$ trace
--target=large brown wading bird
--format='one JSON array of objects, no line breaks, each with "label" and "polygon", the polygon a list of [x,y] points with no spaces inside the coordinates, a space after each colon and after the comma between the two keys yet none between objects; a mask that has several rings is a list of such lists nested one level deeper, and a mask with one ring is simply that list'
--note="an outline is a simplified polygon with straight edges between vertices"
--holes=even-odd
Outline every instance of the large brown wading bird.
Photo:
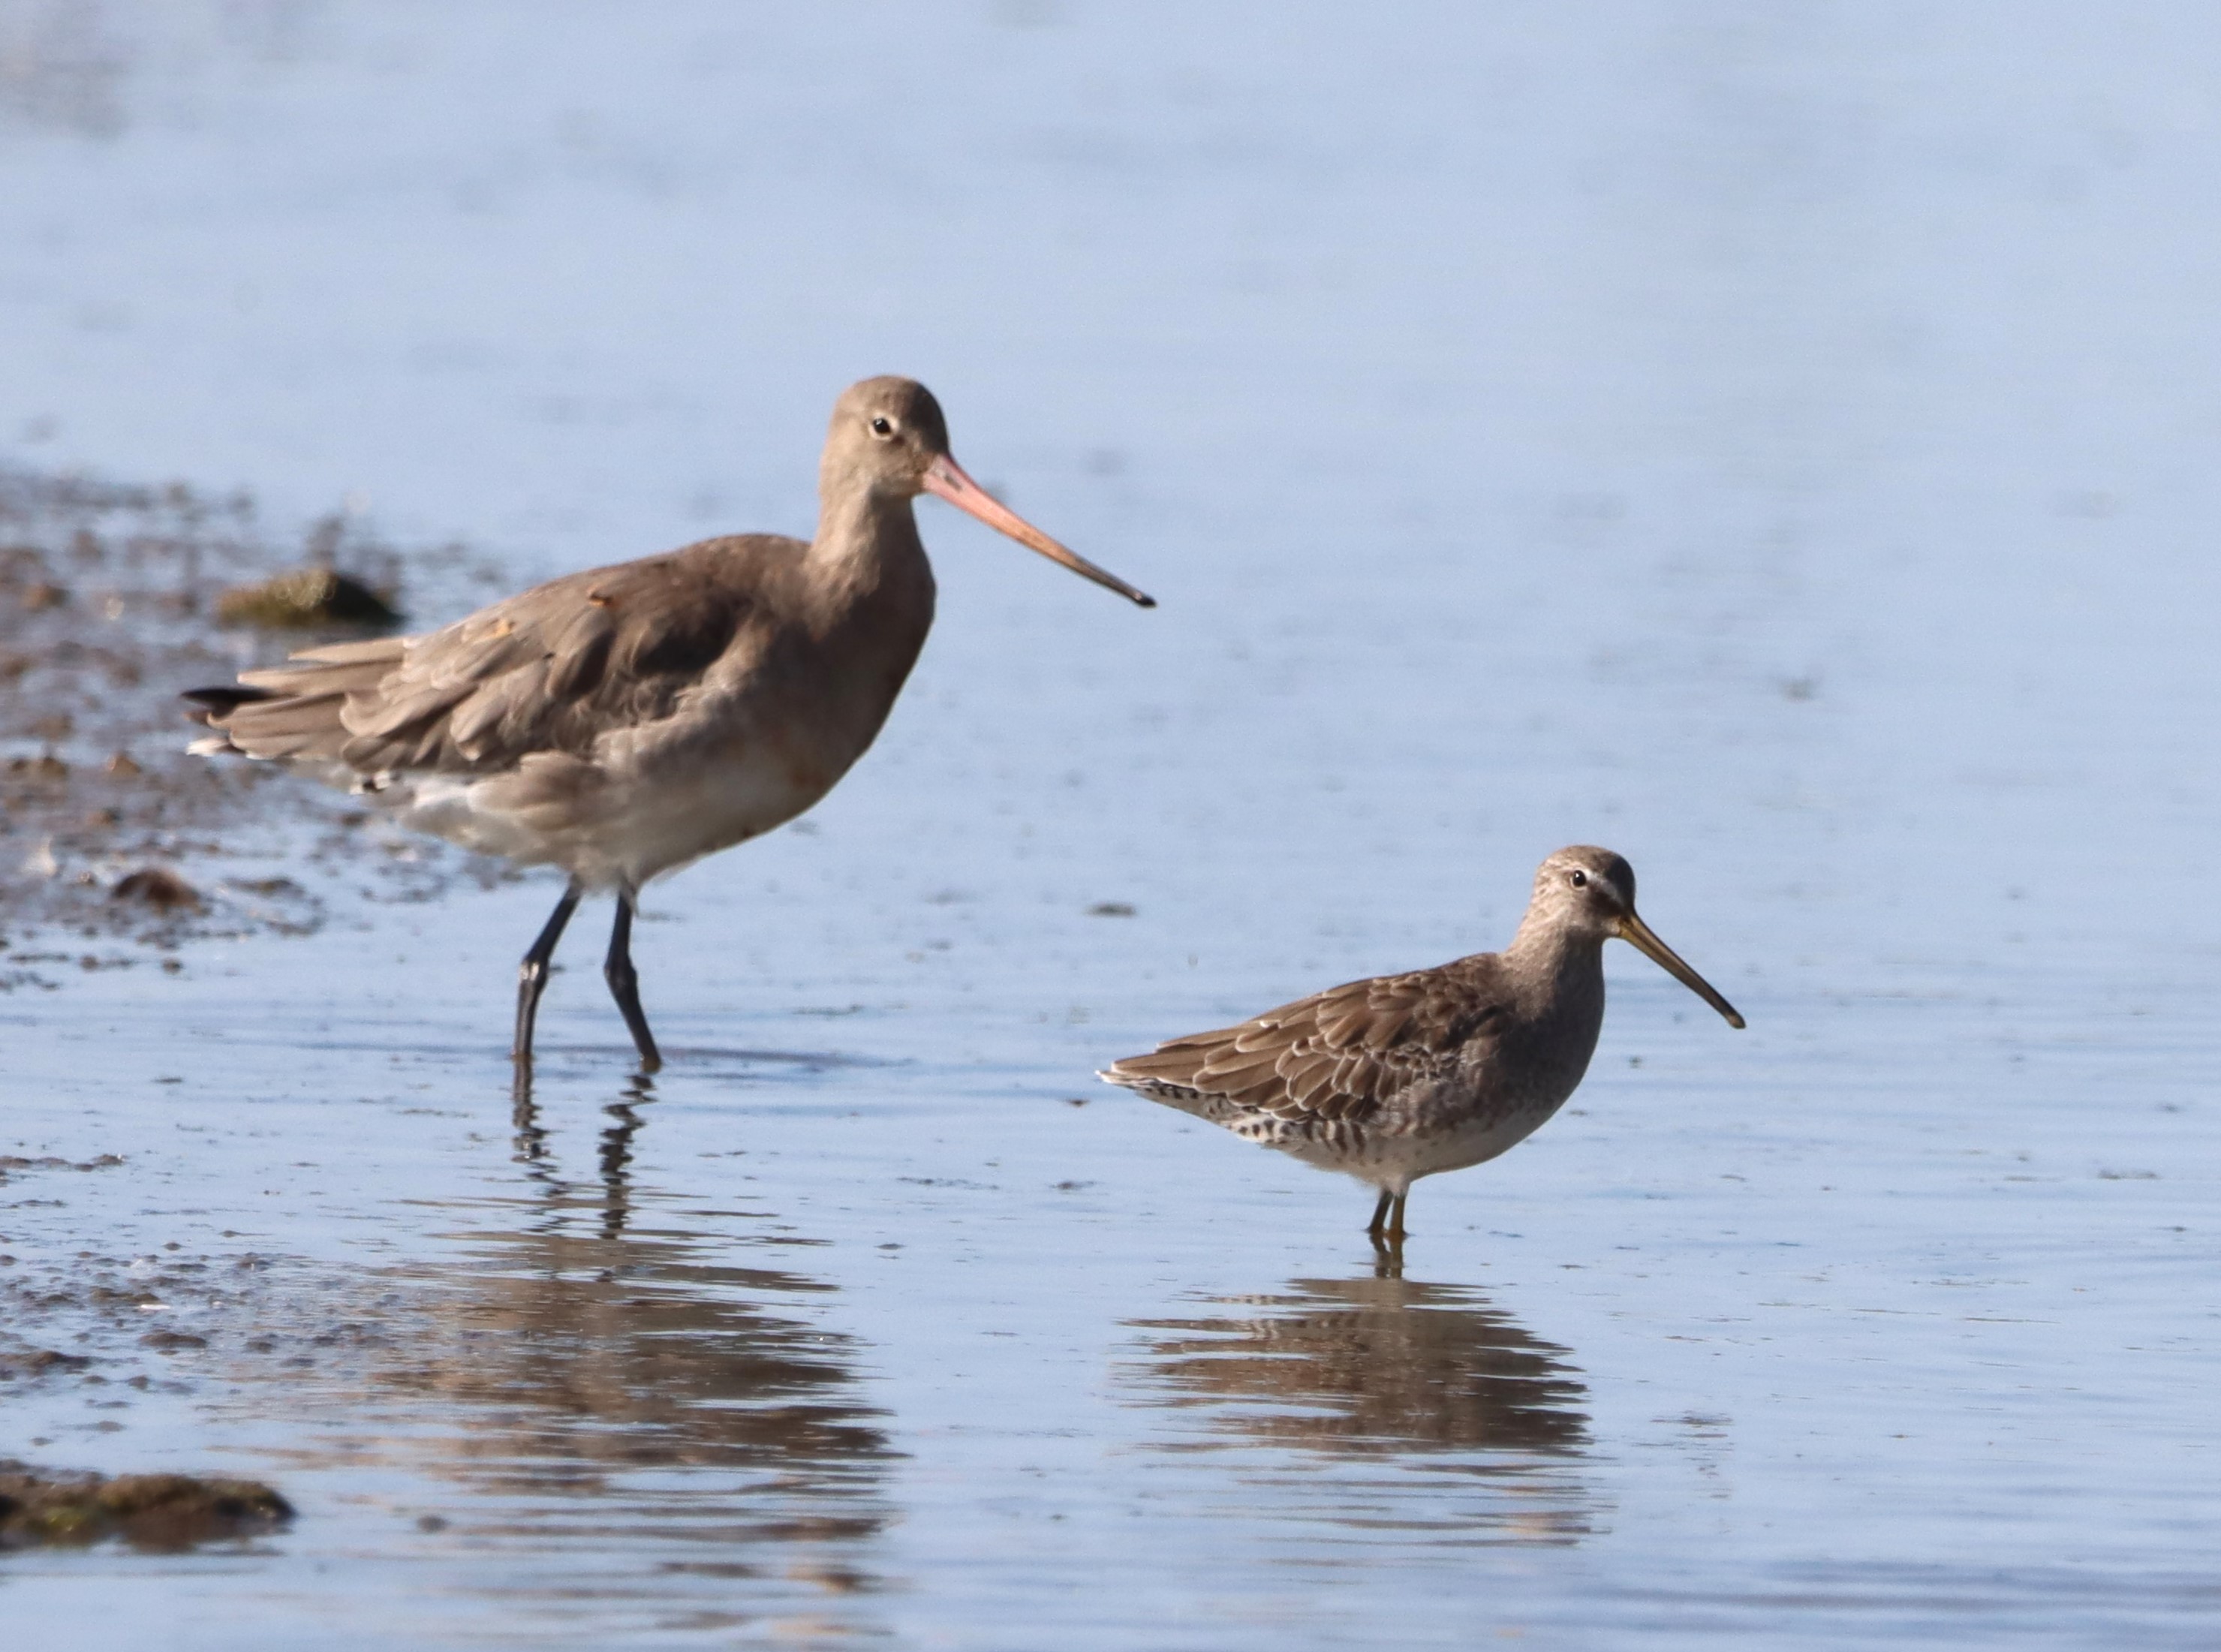
[{"label": "large brown wading bird", "polygon": [[212,734],[192,748],[284,761],[370,798],[404,824],[519,863],[560,867],[570,883],[520,968],[513,1051],[521,1078],[529,1078],[535,1012],[560,935],[583,894],[611,891],[617,908],[604,973],[647,1071],[661,1065],[639,997],[629,942],[639,890],[651,879],[768,831],[815,805],[871,745],[920,652],[934,615],[935,584],[913,518],[912,500],[930,491],[1047,557],[1148,608],[1153,599],[1051,539],[989,496],[951,458],[942,410],[923,385],[888,376],[855,384],[837,400],[820,467],[820,521],[810,541],[766,534],[729,536],[552,580],[427,635],[324,645],[189,697]]},{"label": "large brown wading bird", "polygon": [[1174,1039],[1151,1054],[1118,1061],[1099,1076],[1323,1168],[1347,1173],[1380,1190],[1369,1232],[1377,1245],[1401,1245],[1409,1188],[1420,1177],[1479,1164],[1501,1155],[1545,1123],[1578,1087],[1599,1037],[1606,996],[1600,954],[1607,938],[1626,939],[1711,1004],[1736,1029],[1746,1024],[1737,1011],[1651,931],[1635,911],[1635,877],[1626,860],[1605,848],[1576,845],[1549,855],[1537,872],[1531,901],[1514,938],[1503,953],[1474,954],[1434,968],[1350,982],[1268,1011],[1239,1025]]}]

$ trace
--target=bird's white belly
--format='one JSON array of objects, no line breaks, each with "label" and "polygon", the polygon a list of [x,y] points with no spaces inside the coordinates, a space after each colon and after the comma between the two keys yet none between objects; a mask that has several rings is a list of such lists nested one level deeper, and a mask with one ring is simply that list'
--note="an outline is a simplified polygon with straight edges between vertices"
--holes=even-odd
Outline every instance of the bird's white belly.
[{"label": "bird's white belly", "polygon": [[1531,1135],[1555,1113],[1555,1104],[1545,1108],[1517,1110],[1493,1119],[1472,1121],[1439,1135],[1413,1139],[1410,1173],[1415,1177],[1470,1167],[1498,1156]]},{"label": "bird's white belly", "polygon": [[1348,1174],[1376,1186],[1403,1193],[1420,1177],[1468,1167],[1498,1157],[1538,1129],[1557,1110],[1554,1106],[1515,1110],[1484,1118],[1466,1118],[1450,1124],[1421,1129],[1374,1129],[1342,1135],[1332,1131],[1314,1135],[1261,1125],[1253,1130],[1235,1128],[1318,1167]]},{"label": "bird's white belly", "polygon": [[519,864],[558,866],[589,889],[638,888],[650,879],[774,829],[814,805],[839,778],[782,760],[775,748],[761,754],[659,764],[652,770],[581,775],[574,786],[543,798],[519,786],[516,776],[418,776],[397,779],[385,796],[402,824]]}]

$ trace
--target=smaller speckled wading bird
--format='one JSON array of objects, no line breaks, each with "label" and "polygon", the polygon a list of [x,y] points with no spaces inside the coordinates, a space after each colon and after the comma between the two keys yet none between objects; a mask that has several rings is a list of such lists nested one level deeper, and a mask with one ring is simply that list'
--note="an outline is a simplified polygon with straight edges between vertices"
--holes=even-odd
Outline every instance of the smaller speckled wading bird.
[{"label": "smaller speckled wading bird", "polygon": [[1579,845],[1552,854],[1538,870],[1530,905],[1510,946],[1419,972],[1355,980],[1268,1011],[1237,1026],[1173,1039],[1152,1054],[1120,1060],[1099,1076],[1323,1168],[1347,1173],[1380,1190],[1369,1231],[1376,1245],[1401,1244],[1408,1191],[1417,1178],[1479,1164],[1501,1155],[1546,1123],[1580,1085],[1600,1035],[1605,998],[1602,944],[1613,936],[1630,942],[1740,1029],[1742,1017],[1650,930],[1636,912],[1634,873],[1619,854]]},{"label": "smaller speckled wading bird", "polygon": [[932,492],[1044,556],[1148,608],[1154,599],[1061,546],[989,496],[952,459],[942,408],[921,384],[887,376],[857,383],[838,398],[820,466],[820,518],[812,541],[756,534],[707,540],[671,553],[560,577],[424,635],[326,644],[189,697],[212,734],[192,748],[283,760],[370,798],[404,824],[522,864],[560,867],[571,881],[521,967],[513,1048],[521,1084],[529,1080],[535,1012],[560,935],[584,893],[613,891],[617,909],[604,973],[648,1072],[661,1065],[639,997],[629,944],[639,890],[651,879],[768,831],[815,805],[871,745],[919,654],[934,616],[935,584],[912,516],[916,496]]}]

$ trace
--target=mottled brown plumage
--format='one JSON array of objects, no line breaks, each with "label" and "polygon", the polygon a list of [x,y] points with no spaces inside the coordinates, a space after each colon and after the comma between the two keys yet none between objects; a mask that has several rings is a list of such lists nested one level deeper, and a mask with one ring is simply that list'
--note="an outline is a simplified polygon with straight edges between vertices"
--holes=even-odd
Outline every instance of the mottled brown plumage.
[{"label": "mottled brown plumage", "polygon": [[1148,1055],[1127,1058],[1112,1069],[1120,1079],[1141,1079],[1213,1097],[1230,1112],[1258,1112],[1287,1123],[1366,1118],[1383,1099],[1442,1075],[1466,1046],[1501,1019],[1500,960],[1483,954],[1429,970],[1351,982],[1274,1009],[1236,1026],[1175,1039]]},{"label": "mottled brown plumage", "polygon": [[853,385],[836,404],[821,466],[819,528],[810,541],[761,534],[712,539],[668,554],[558,578],[425,635],[325,645],[192,696],[213,735],[194,748],[288,762],[376,799],[405,824],[520,863],[560,866],[571,885],[521,968],[515,1052],[521,1071],[529,1064],[535,1008],[556,942],[583,892],[613,890],[619,912],[605,972],[646,1066],[660,1064],[637,998],[628,942],[636,893],[648,879],[767,831],[812,807],[871,745],[917,659],[934,616],[935,584],[910,509],[919,492],[932,491],[1038,552],[1147,607],[1152,599],[1058,544],[985,493],[952,460],[939,404],[915,381],[882,377]]},{"label": "mottled brown plumage", "polygon": [[1650,932],[1634,910],[1634,874],[1624,860],[1607,850],[1579,845],[1552,854],[1537,872],[1531,905],[1504,953],[1474,954],[1432,969],[1354,981],[1293,1002],[1237,1025],[1172,1040],[1150,1054],[1117,1061],[1101,1077],[1322,1167],[1352,1173],[1381,1190],[1371,1230],[1377,1240],[1401,1241],[1405,1201],[1414,1180],[1492,1159],[1540,1127],[1578,1086],[1600,1033],[1605,999],[1601,945],[1612,936],[1630,940],[1741,1028],[1742,1017]]}]

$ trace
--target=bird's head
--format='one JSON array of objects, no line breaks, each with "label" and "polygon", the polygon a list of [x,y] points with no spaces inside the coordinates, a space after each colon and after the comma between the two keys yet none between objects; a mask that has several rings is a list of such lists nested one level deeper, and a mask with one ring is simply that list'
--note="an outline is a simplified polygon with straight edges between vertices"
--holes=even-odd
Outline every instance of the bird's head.
[{"label": "bird's head", "polygon": [[1146,607],[1155,606],[1154,598],[1079,556],[1008,509],[975,482],[951,456],[946,422],[938,402],[923,385],[903,377],[882,376],[855,383],[836,401],[821,469],[821,493],[828,502],[861,491],[908,500],[924,491],[934,494],[1050,560]]},{"label": "bird's head", "polygon": [[1617,937],[1631,943],[1712,1006],[1734,1028],[1746,1025],[1739,1012],[1651,930],[1636,911],[1636,876],[1625,859],[1609,849],[1586,845],[1566,847],[1548,857],[1538,870],[1528,920],[1598,942]]}]

